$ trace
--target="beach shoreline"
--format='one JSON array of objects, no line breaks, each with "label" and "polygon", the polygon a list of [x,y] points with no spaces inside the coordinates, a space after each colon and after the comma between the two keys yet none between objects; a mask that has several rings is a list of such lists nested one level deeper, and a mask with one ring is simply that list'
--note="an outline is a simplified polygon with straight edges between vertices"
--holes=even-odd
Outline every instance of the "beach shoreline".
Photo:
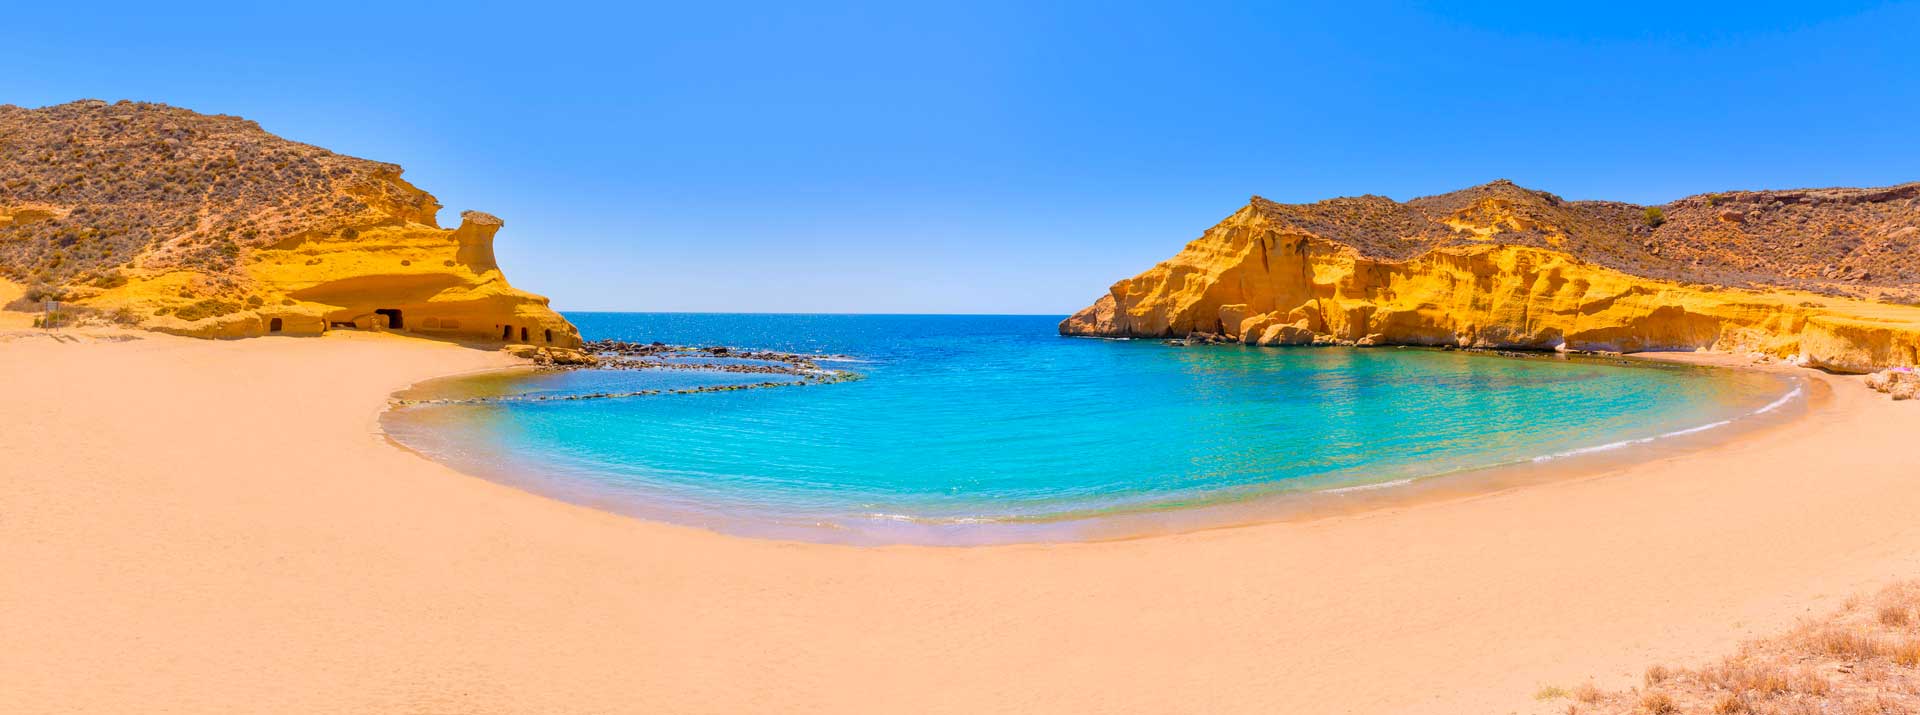
[{"label": "beach shoreline", "polygon": [[[737,538],[570,505],[462,474],[388,443],[377,417],[396,389],[434,376],[510,365],[502,353],[396,336],[356,334],[214,342],[145,334],[71,333],[69,342],[15,330],[0,336],[0,371],[16,377],[0,414],[13,428],[0,470],[0,570],[27,578],[0,579],[0,624],[14,644],[0,653],[0,711],[553,712],[1101,711],[1106,712],[1511,712],[1529,709],[1540,685],[1626,685],[1647,663],[1701,661],[1835,605],[1846,593],[1920,572],[1920,497],[1897,451],[1920,424],[1920,412],[1863,389],[1858,378],[1799,372],[1830,389],[1797,420],[1694,451],[1575,479],[1301,522],[1266,523],[1126,540],[975,547],[855,547]],[[1658,359],[1738,361],[1686,354]]]},{"label": "beach shoreline", "polygon": [[[1644,363],[1757,372],[1780,378],[1779,399],[1758,409],[1657,434],[1513,461],[1354,485],[1302,488],[1243,487],[1189,495],[1165,495],[1162,501],[1039,515],[926,518],[888,514],[828,516],[750,511],[745,504],[724,508],[679,503],[679,495],[603,487],[596,477],[545,473],[530,457],[505,457],[478,452],[462,440],[448,440],[440,433],[462,427],[416,422],[414,394],[438,395],[426,386],[445,381],[453,384],[476,373],[430,379],[398,390],[378,421],[391,444],[465,474],[554,499],[635,518],[703,529],[725,536],[860,546],[911,545],[960,547],[1130,540],[1281,522],[1303,522],[1476,496],[1549,482],[1600,476],[1644,462],[1677,456],[1787,425],[1807,414],[1809,404],[1826,399],[1831,386],[1789,366],[1715,354],[1687,352],[1624,356],[1576,356],[1573,360]],[[1522,356],[1490,352],[1472,357],[1487,360],[1565,360],[1568,356],[1537,352]],[[518,366],[483,371],[479,376],[515,377],[536,374]],[[1441,352],[1430,348],[1313,347],[1278,350],[1408,350]]]}]

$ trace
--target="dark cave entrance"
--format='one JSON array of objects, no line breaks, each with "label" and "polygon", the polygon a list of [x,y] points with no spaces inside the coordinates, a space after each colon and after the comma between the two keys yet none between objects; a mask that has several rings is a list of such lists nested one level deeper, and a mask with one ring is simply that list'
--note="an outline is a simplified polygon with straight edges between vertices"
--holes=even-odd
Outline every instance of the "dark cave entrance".
[{"label": "dark cave entrance", "polygon": [[270,319],[268,327],[269,332],[277,333],[283,331],[283,319],[278,317]]},{"label": "dark cave entrance", "polygon": [[375,309],[375,314],[387,316],[387,327],[390,329],[402,329],[404,326],[402,311],[398,309]]}]

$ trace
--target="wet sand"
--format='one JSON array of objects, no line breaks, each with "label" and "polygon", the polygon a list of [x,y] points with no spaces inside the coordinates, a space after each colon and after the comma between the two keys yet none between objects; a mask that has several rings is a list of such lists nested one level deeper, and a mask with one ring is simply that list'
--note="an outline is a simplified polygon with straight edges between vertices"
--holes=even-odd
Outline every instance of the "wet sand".
[{"label": "wet sand", "polygon": [[1848,378],[1816,376],[1831,392],[1802,419],[1692,452],[1559,481],[1322,518],[1118,541],[967,548],[838,546],[745,539],[632,519],[554,501],[460,474],[387,443],[376,419],[393,390],[429,377],[507,365],[501,354],[391,336],[359,334],[214,342],[141,334],[136,340],[56,340],[20,330],[0,332],[7,454],[0,469],[0,712],[1277,712],[1524,712],[1542,684],[1627,686],[1648,663],[1706,660],[1865,587],[1920,573],[1920,472],[1911,459],[1920,406],[1890,402]]}]

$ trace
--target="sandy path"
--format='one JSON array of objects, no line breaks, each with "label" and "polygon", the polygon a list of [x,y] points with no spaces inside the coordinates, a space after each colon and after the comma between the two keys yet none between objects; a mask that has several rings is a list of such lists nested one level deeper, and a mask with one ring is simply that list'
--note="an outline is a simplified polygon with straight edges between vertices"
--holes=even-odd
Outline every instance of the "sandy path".
[{"label": "sandy path", "polygon": [[1366,712],[1509,712],[1537,707],[1529,697],[1541,684],[1625,684],[1650,662],[1707,658],[1866,585],[1920,573],[1920,469],[1912,457],[1920,406],[1890,403],[1842,380],[1818,414],[1781,431],[1610,475],[1336,519],[1220,530],[1125,542],[961,549],[836,547],[737,539],[598,513],[469,478],[390,446],[375,434],[375,414],[393,388],[429,376],[500,364],[497,354],[377,335],[208,342],[153,336],[129,342],[66,342],[0,335],[0,420],[7,426],[0,468],[0,712]]}]

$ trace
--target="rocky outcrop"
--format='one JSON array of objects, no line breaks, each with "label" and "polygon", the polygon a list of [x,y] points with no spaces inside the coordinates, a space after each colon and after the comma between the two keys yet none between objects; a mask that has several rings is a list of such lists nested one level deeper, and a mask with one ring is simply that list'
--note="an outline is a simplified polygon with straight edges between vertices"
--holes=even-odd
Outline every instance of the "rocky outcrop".
[{"label": "rocky outcrop", "polygon": [[1910,368],[1895,368],[1868,375],[1867,384],[1871,389],[1888,394],[1895,400],[1908,400],[1920,397],[1920,372],[1915,372]]},{"label": "rocky outcrop", "polygon": [[278,138],[248,120],[144,103],[84,101],[33,110],[0,105],[0,274],[28,287],[28,298],[58,298],[73,308],[159,331],[201,337],[319,334],[331,329],[385,330],[462,340],[572,348],[580,345],[579,332],[541,297],[511,287],[494,258],[493,241],[504,222],[486,213],[466,211],[457,229],[441,228],[435,220],[441,204],[403,179],[398,166],[345,156]]},{"label": "rocky outcrop", "polygon": [[[1060,324],[1065,335],[1179,337],[1204,332],[1255,345],[1365,344],[1620,351],[1715,349],[1764,353],[1838,371],[1861,372],[1892,365],[1914,365],[1920,346],[1920,308],[1768,286],[1761,279],[1786,277],[1749,271],[1746,285],[1737,287],[1636,275],[1618,267],[1658,253],[1704,254],[1683,235],[1659,233],[1644,222],[1634,229],[1627,217],[1656,218],[1646,207],[1596,202],[1577,203],[1501,183],[1402,204],[1378,196],[1302,206],[1277,205],[1257,197],[1167,261],[1112,286],[1107,295]],[[1875,190],[1888,201],[1851,203],[1891,232],[1920,216],[1910,192]],[[1885,272],[1891,290],[1903,290],[1920,254],[1908,252],[1914,263]],[[1782,235],[1748,237],[1755,244],[1809,240]],[[1857,190],[1826,190],[1825,200],[1839,202]],[[1774,218],[1749,213],[1743,225],[1763,225]],[[1663,211],[1689,221],[1694,208]],[[1875,235],[1881,247],[1901,241]],[[1729,199],[1716,205],[1751,203]]]}]

